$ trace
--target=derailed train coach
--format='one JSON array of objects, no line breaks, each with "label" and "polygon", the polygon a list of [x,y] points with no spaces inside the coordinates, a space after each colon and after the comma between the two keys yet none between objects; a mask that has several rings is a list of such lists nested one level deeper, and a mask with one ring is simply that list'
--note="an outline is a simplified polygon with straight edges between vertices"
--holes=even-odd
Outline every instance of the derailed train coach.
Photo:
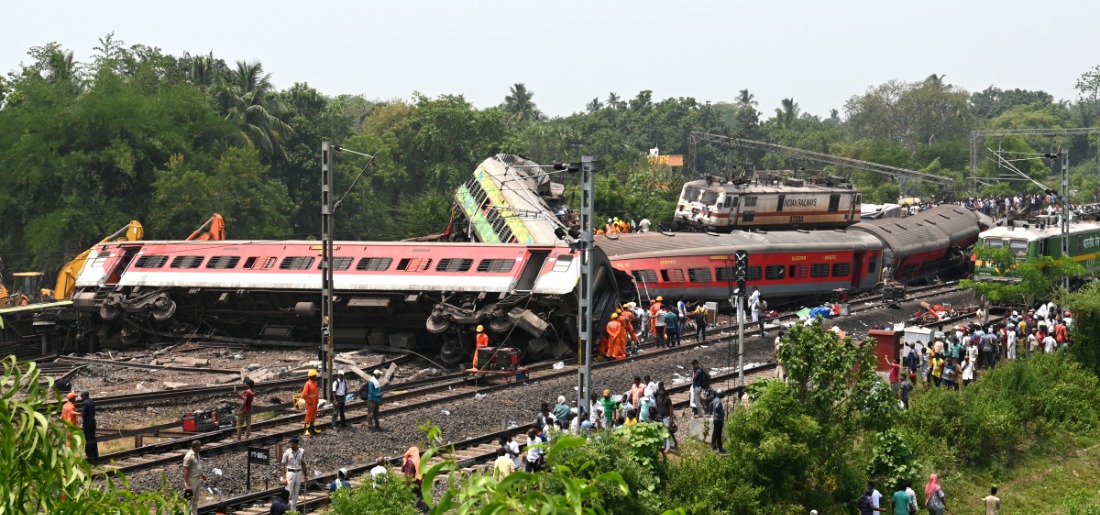
[{"label": "derailed train coach", "polygon": [[[566,245],[396,242],[336,242],[334,249],[334,340],[343,348],[388,347],[413,350],[438,357],[447,365],[456,365],[472,352],[475,326],[485,325],[494,344],[505,342],[520,349],[526,359],[560,358],[575,351],[580,256]],[[77,279],[72,303],[81,314],[82,337],[92,345],[114,347],[183,338],[276,345],[302,345],[320,341],[321,246],[311,241],[268,242],[248,241],[189,242],[185,241],[147,241],[97,245]],[[630,278],[614,269],[602,251],[593,252],[595,288],[594,327],[599,330],[615,308],[620,290],[631,290]]]},{"label": "derailed train coach", "polygon": [[990,226],[991,220],[977,212],[957,206],[941,206],[911,217],[858,223],[846,229],[813,231],[805,230],[766,232],[735,231],[729,234],[671,233],[652,233],[607,235],[597,238],[597,244],[608,256],[616,268],[631,274],[643,299],[653,298],[659,295],[676,298],[681,295],[690,300],[728,300],[734,286],[734,252],[744,250],[750,254],[747,286],[759,288],[763,296],[774,299],[800,299],[826,296],[838,291],[853,293],[872,291],[883,286],[887,280],[910,284],[957,277],[967,274],[971,267],[967,250],[977,241],[979,232]]}]

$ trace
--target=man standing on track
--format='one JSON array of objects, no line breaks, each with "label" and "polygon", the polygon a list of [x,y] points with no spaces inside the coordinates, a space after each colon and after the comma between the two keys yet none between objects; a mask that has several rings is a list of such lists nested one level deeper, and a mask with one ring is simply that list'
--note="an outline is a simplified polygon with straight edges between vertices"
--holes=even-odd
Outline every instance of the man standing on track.
[{"label": "man standing on track", "polygon": [[245,378],[244,383],[246,387],[245,391],[238,394],[242,401],[241,405],[238,409],[236,415],[236,440],[240,442],[243,428],[243,433],[246,438],[250,436],[250,432],[252,419],[252,404],[254,397],[254,390],[253,392],[254,381],[250,378]]},{"label": "man standing on track", "polygon": [[[339,426],[346,427],[348,426],[345,414],[345,409],[348,383],[345,377],[345,370],[339,369],[337,375],[337,379],[334,380],[332,386],[334,405],[332,416],[332,425],[334,428]],[[339,417],[339,425],[336,418]]]},{"label": "man standing on track", "polygon": [[203,483],[206,479],[203,466],[202,460],[199,453],[203,444],[198,440],[191,441],[191,449],[185,456],[183,462],[183,475],[185,490],[184,496],[189,500],[191,515],[198,515],[198,507]]},{"label": "man standing on track", "polygon": [[304,472],[307,466],[304,457],[304,450],[299,447],[300,439],[297,437],[291,437],[290,442],[290,448],[285,450],[281,459],[281,463],[283,471],[282,482],[286,485],[286,489],[290,495],[290,509],[295,511],[300,489],[304,476]]},{"label": "man standing on track", "polygon": [[472,368],[477,369],[478,367],[478,354],[480,349],[489,347],[489,337],[485,334],[483,325],[478,325],[476,328],[477,333],[476,340],[476,345],[472,364]]},{"label": "man standing on track", "polygon": [[365,388],[367,389],[366,397],[368,417],[367,424],[369,429],[376,430],[380,430],[379,415],[379,406],[382,399],[382,387],[380,381],[383,372],[379,369],[375,369]]},{"label": "man standing on track", "polygon": [[308,371],[308,377],[301,393],[302,397],[305,402],[305,436],[322,434],[315,426],[320,397],[318,384],[319,374],[315,368]]},{"label": "man standing on track", "polygon": [[606,334],[608,342],[607,358],[617,360],[626,358],[625,350],[626,344],[626,337],[624,329],[619,319],[619,313],[613,313],[606,327]]},{"label": "man standing on track", "polygon": [[83,432],[85,436],[85,448],[86,458],[90,461],[99,458],[96,430],[97,432],[96,411],[94,402],[90,397],[90,392],[86,391],[81,391],[82,404],[81,419]]}]

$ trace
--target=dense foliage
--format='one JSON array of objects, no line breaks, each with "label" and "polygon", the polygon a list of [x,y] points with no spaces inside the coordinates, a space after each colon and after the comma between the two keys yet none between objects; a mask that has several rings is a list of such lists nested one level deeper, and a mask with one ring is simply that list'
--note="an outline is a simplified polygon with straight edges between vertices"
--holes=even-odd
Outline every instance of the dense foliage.
[{"label": "dense foliage", "polygon": [[124,477],[109,474],[102,483],[93,478],[91,467],[83,457],[84,436],[81,430],[59,419],[61,401],[46,405],[47,401],[59,401],[51,379],[45,384],[40,381],[39,371],[34,363],[20,363],[10,356],[3,361],[4,374],[0,384],[0,513],[41,513],[78,515],[97,513],[130,514],[184,514],[185,502],[165,484],[161,489],[134,494],[130,492]]},{"label": "dense foliage", "polygon": [[[150,238],[181,238],[217,210],[225,216],[231,238],[316,238],[319,230],[319,147],[323,139],[376,157],[342,207],[335,227],[341,239],[395,239],[439,232],[449,221],[452,190],[483,160],[498,152],[518,153],[544,163],[595,154],[607,165],[597,181],[598,215],[668,220],[682,183],[703,173],[730,176],[748,168],[817,168],[793,156],[689,145],[692,130],[733,135],[910,168],[962,180],[970,175],[970,130],[1088,127],[1100,114],[1100,67],[1085,72],[1075,85],[1081,96],[1074,102],[1057,102],[1046,92],[994,87],[971,94],[935,75],[916,81],[891,80],[854,96],[824,117],[802,112],[795,98],[786,98],[774,109],[762,108],[747,89],[725,102],[704,103],[690,97],[655,100],[651,91],[594,98],[581,112],[551,119],[539,111],[535,93],[520,82],[502,93],[502,104],[478,110],[459,94],[431,98],[415,93],[410,100],[372,101],[355,95],[328,96],[302,83],[277,91],[272,84],[272,71],[255,62],[228,62],[212,54],[172,56],[145,45],[126,45],[109,35],[102,39],[90,63],[75,62],[72,53],[53,43],[30,49],[28,61],[0,81],[0,214],[9,222],[0,242],[8,269],[36,269],[52,273],[65,261],[133,218],[146,223]],[[966,188],[942,190],[940,185],[884,180],[883,176],[849,170],[831,170],[851,177],[871,201],[894,201],[900,195],[960,196]],[[1094,143],[1082,135],[1056,137],[1055,145],[1071,149],[1073,187],[1080,201],[1092,201],[1099,187]],[[979,146],[1033,154],[1050,150],[1050,138],[1014,136],[977,141]],[[343,191],[368,162],[368,158],[343,152],[337,156],[337,189]],[[683,169],[650,165],[644,155],[652,148],[690,158]],[[1050,164],[1035,158],[1015,163],[1028,176],[1047,181]],[[980,194],[1035,189],[1033,185],[982,180]],[[982,157],[979,176],[997,177],[997,164]]]}]

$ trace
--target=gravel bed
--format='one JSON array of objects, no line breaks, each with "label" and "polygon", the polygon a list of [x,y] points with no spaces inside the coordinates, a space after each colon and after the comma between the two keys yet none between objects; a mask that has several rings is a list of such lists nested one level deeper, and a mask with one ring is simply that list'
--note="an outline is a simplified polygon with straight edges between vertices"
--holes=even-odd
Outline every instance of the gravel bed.
[{"label": "gravel bed", "polygon": [[[328,429],[322,435],[302,439],[310,477],[346,466],[371,462],[379,456],[400,457],[409,446],[425,447],[425,434],[416,427],[428,419],[442,429],[444,440],[457,441],[511,425],[532,422],[542,401],[555,404],[558,394],[574,399],[577,377],[570,377],[548,380],[534,378],[522,387],[486,393],[480,400],[471,396],[451,401],[446,404],[387,417],[383,413],[382,432],[372,432],[360,427],[336,430]],[[655,380],[677,385],[677,376],[688,376],[693,358],[712,369],[725,367],[729,363],[736,367],[736,341],[689,350],[678,355],[640,361],[630,360],[624,365],[593,371],[593,385],[596,392],[607,388],[620,392],[627,390],[634,376],[651,375]],[[245,459],[243,450],[230,454],[205,456],[206,468],[212,481],[207,485],[217,487],[225,497],[244,493]],[[863,338],[869,329],[907,320],[919,307],[916,302],[906,302],[898,309],[881,307],[837,320],[836,324],[855,338]],[[773,341],[776,330],[771,329],[766,337],[745,336],[745,364],[773,361]],[[169,466],[162,471],[138,473],[128,478],[135,491],[159,487],[163,472],[171,484],[179,485],[183,452],[179,464]],[[253,486],[263,487],[263,478],[268,478],[270,487],[278,484],[278,466],[252,466]],[[958,307],[975,304],[970,292],[958,292],[935,299],[937,303],[949,302]],[[217,478],[210,470],[219,468],[224,474]],[[210,497],[202,502],[214,502],[217,497]],[[357,380],[351,387],[358,388]]]}]

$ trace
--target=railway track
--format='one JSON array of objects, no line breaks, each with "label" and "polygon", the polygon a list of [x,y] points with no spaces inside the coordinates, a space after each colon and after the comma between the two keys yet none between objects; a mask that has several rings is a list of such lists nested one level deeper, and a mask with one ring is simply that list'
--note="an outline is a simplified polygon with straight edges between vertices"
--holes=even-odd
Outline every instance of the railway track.
[{"label": "railway track", "polygon": [[[442,461],[444,457],[455,460],[463,473],[473,473],[486,470],[496,458],[499,437],[519,434],[518,441],[523,445],[527,444],[525,432],[533,423],[486,433],[451,444],[442,457],[437,455],[421,464],[421,470],[426,470]],[[218,505],[225,504],[229,513],[256,515],[268,513],[269,506],[256,504],[272,500],[284,488],[280,486],[235,497],[199,507],[199,514],[213,514]],[[327,485],[336,478],[336,471],[309,479],[312,487],[298,497],[298,511],[313,511],[327,504]],[[690,383],[666,387],[677,410],[688,407]],[[773,377],[775,363],[768,363],[744,370],[746,383],[765,377]],[[374,463],[347,467],[349,479],[366,474]],[[713,375],[712,380],[716,382],[728,379],[737,379],[738,371],[733,371]],[[391,473],[401,473],[394,468],[399,466],[401,457],[390,461]],[[360,486],[358,480],[352,480],[353,487]],[[444,476],[436,480],[445,481]]]},{"label": "railway track", "polygon": [[[254,436],[239,442],[229,441],[234,431],[228,428],[210,432],[193,434],[144,447],[103,455],[97,463],[103,464],[103,470],[116,470],[127,474],[158,468],[177,461],[192,439],[204,441],[204,452],[215,455],[250,446],[260,446],[284,440],[302,430],[300,413],[252,423]],[[420,386],[410,384],[391,386],[387,393],[381,415],[386,416],[445,403],[456,398],[512,387],[517,383],[480,385],[476,382],[458,378],[453,375],[429,381]],[[703,342],[686,343],[671,349],[653,349],[652,343],[642,345],[646,352],[633,356],[630,360],[643,360],[681,352],[703,345],[710,345],[735,339],[735,326],[723,325],[708,330],[708,335],[718,336]],[[577,365],[567,365],[563,369],[553,370],[550,362],[531,365],[531,379],[543,380],[576,375]],[[912,302],[957,290],[957,285],[948,284],[912,288],[905,302]],[[365,403],[353,402],[347,405],[348,421],[354,423],[366,420]],[[854,314],[879,307],[865,304],[854,305],[850,312]],[[745,326],[745,336],[752,336],[759,332],[759,326]],[[793,313],[768,321],[773,324],[796,318]],[[319,418],[319,427],[329,426],[328,417],[324,413]],[[611,361],[595,364],[596,368],[612,366],[619,362]],[[294,379],[299,385],[304,378]]]}]

